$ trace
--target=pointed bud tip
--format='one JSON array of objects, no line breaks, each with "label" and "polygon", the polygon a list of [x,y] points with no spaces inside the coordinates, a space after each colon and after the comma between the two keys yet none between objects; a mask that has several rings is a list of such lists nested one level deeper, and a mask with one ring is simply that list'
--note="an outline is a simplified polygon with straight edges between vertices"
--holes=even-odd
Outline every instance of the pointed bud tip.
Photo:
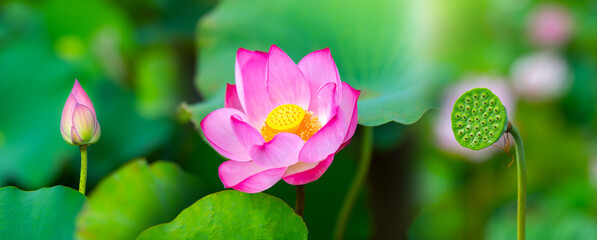
[{"label": "pointed bud tip", "polygon": [[72,92],[77,91],[83,90],[84,91],[82,88],[82,86],[81,86],[79,81],[76,78],[75,81],[73,85]]}]

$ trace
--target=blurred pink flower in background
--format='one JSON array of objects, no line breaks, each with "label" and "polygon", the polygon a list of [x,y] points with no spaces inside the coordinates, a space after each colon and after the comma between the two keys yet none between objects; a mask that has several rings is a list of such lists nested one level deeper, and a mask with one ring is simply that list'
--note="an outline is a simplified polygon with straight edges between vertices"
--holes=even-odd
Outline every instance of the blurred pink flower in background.
[{"label": "blurred pink flower in background", "polygon": [[546,47],[560,47],[567,43],[571,37],[573,28],[573,20],[568,9],[566,7],[553,3],[547,3],[539,6],[531,13],[527,26],[529,35],[531,42],[539,46]]},{"label": "blurred pink flower in background", "polygon": [[531,101],[547,101],[559,98],[569,91],[571,83],[568,73],[568,68],[565,60],[559,55],[553,52],[547,51],[533,53],[520,57],[514,63],[511,70],[511,77],[515,91],[522,97]]},{"label": "blurred pink flower in background", "polygon": [[63,109],[60,128],[63,139],[68,143],[72,145],[87,145],[95,143],[99,140],[101,133],[100,125],[96,117],[96,113],[93,105],[90,99],[77,80],[76,80]]},{"label": "blurred pink flower in background", "polygon": [[[487,88],[497,95],[507,109],[508,116],[509,120],[515,116],[515,106],[516,98],[511,89],[506,79],[500,77],[485,75],[469,75],[445,90],[440,111],[435,121],[434,128],[436,143],[441,150],[460,155],[475,162],[480,162],[486,160],[500,149],[496,147],[490,147],[479,150],[472,150],[461,146],[456,140],[453,133],[451,123],[451,111],[456,100],[465,92],[475,88]],[[497,144],[502,145],[504,140],[500,139]]]},{"label": "blurred pink flower in background", "polygon": [[269,188],[281,179],[292,185],[302,185],[316,180],[323,175],[332,162],[335,154],[350,142],[357,125],[357,102],[360,92],[340,80],[339,74],[329,49],[318,50],[307,55],[297,65],[278,46],[272,45],[269,53],[239,49],[236,58],[236,85],[227,85],[225,108],[219,109],[206,116],[200,124],[206,138],[214,149],[229,160],[221,164],[219,168],[220,179],[226,187],[249,193],[261,192]]}]

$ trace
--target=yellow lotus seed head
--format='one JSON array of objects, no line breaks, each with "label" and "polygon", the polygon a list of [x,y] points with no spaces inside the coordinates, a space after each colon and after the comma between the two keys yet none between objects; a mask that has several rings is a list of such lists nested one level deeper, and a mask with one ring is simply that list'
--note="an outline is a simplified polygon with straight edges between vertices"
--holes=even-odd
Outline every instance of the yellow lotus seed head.
[{"label": "yellow lotus seed head", "polygon": [[306,141],[318,131],[320,130],[322,126],[317,117],[310,111],[306,111],[297,105],[291,104],[284,104],[286,105],[281,105],[273,109],[268,115],[263,126],[260,131],[266,142],[272,140],[275,135],[282,132],[294,133]]},{"label": "yellow lotus seed head", "polygon": [[286,105],[281,105],[273,109],[268,115],[266,119],[266,125],[273,129],[277,131],[291,131],[297,127],[303,120],[305,116],[305,111],[300,107],[296,105],[292,104],[284,104]]}]

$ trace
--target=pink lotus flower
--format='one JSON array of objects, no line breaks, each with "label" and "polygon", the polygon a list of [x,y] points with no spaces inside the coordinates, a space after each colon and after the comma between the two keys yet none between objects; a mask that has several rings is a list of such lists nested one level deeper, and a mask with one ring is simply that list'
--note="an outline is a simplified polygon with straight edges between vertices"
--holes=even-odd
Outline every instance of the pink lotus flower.
[{"label": "pink lotus flower", "polygon": [[513,64],[511,70],[511,77],[513,82],[514,90],[521,96],[530,101],[539,102],[551,101],[565,95],[570,89],[572,83],[567,64],[563,56],[553,51],[540,51],[520,56]]},{"label": "pink lotus flower", "polygon": [[560,47],[566,44],[573,35],[574,22],[569,9],[562,5],[554,3],[544,3],[535,8],[531,14],[527,24],[528,32],[530,36],[530,40],[536,45],[544,47]]},{"label": "pink lotus flower", "polygon": [[225,108],[219,109],[206,116],[200,124],[204,134],[214,149],[229,160],[219,166],[219,176],[225,187],[249,193],[261,192],[269,188],[281,179],[292,185],[302,185],[316,180],[322,176],[332,162],[335,154],[350,142],[357,125],[357,102],[360,92],[340,80],[338,71],[328,48],[313,52],[304,57],[297,65],[277,46],[273,45],[268,53],[239,49],[236,58],[236,85],[228,85],[226,91]]},{"label": "pink lotus flower", "polygon": [[61,123],[61,131],[63,139],[68,143],[72,145],[87,145],[95,143],[99,140],[101,132],[100,126],[97,120],[95,110],[91,101],[77,80],[76,80],[63,109]]}]

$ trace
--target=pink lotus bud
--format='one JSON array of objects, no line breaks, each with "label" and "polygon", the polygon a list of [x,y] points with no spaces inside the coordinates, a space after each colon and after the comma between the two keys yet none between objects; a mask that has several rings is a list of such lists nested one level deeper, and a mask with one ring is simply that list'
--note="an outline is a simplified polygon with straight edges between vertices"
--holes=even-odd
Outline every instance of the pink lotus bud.
[{"label": "pink lotus bud", "polygon": [[66,142],[72,145],[89,145],[97,142],[100,136],[101,132],[100,126],[97,120],[94,107],[90,99],[77,80],[76,80],[63,109],[61,123],[61,130],[62,136]]}]

